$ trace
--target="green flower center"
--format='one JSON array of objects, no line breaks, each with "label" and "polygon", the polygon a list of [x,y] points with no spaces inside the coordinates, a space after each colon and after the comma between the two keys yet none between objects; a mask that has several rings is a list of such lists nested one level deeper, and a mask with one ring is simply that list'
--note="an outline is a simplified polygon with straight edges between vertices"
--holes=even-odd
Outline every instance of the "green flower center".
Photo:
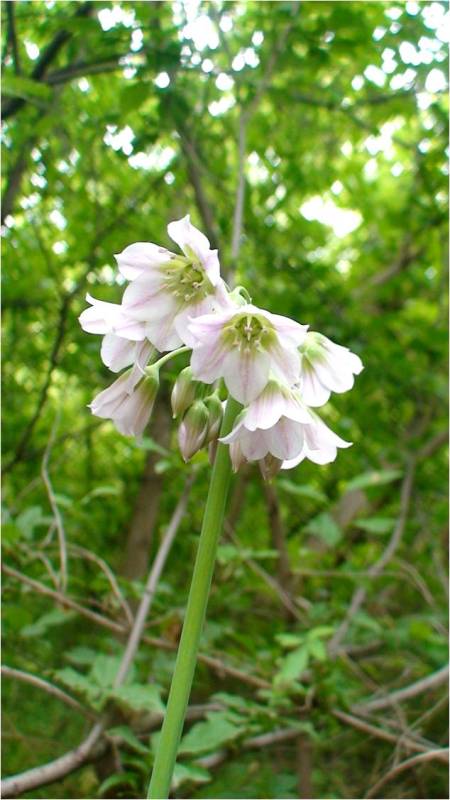
[{"label": "green flower center", "polygon": [[174,256],[164,267],[166,278],[164,284],[166,289],[170,292],[178,299],[187,304],[197,303],[214,292],[214,288],[206,274],[205,270],[198,260],[184,256]]},{"label": "green flower center", "polygon": [[242,352],[254,351],[269,348],[276,340],[276,334],[272,324],[263,317],[253,314],[244,313],[240,314],[236,314],[224,327],[222,335],[228,347],[236,347]]},{"label": "green flower center", "polygon": [[299,349],[301,354],[307,362],[311,364],[323,360],[324,354],[324,349],[321,334],[313,332],[307,334],[304,342]]}]

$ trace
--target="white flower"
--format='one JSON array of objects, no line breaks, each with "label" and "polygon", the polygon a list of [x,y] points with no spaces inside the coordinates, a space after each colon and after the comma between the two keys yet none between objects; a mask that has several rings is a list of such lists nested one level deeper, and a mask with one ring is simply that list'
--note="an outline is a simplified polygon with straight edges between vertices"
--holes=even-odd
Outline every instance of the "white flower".
[{"label": "white flower", "polygon": [[[93,414],[101,418],[112,420],[121,434],[138,437],[142,435],[151,415],[159,384],[156,373],[141,380],[142,374],[134,373],[133,369],[121,375],[113,384],[96,396],[89,406]],[[139,385],[135,385],[140,381]]]},{"label": "white flower", "polygon": [[146,337],[145,326],[145,322],[141,322],[127,314],[125,309],[120,305],[98,300],[87,294],[86,299],[92,306],[81,313],[79,320],[81,326],[86,332],[96,334],[103,334],[114,333],[119,337],[133,341],[141,341]]},{"label": "white flower", "polygon": [[194,377],[198,380],[209,384],[223,377],[230,394],[241,403],[246,404],[255,399],[268,383],[270,372],[291,386],[300,379],[300,359],[298,348],[305,338],[307,328],[286,317],[272,314],[249,303],[239,307],[199,317],[189,323],[189,330],[193,337],[191,365]]},{"label": "white flower", "polygon": [[354,376],[360,373],[363,368],[362,360],[347,348],[336,344],[322,334],[314,332],[308,332],[300,349],[302,361],[301,372],[301,391],[304,402],[308,405],[317,407],[327,403],[331,392],[341,393],[351,389],[354,383]]},{"label": "white flower", "polygon": [[231,433],[219,441],[230,445],[230,455],[235,471],[245,461],[260,461],[269,455],[283,462],[284,469],[295,465],[307,456],[313,461],[317,455],[317,463],[326,463],[336,458],[336,448],[350,446],[350,444],[337,437],[314,413],[304,405],[298,391],[271,380],[261,394],[241,413]]},{"label": "white flower", "polygon": [[336,458],[338,448],[346,448],[350,447],[352,443],[344,440],[336,434],[312,411],[313,423],[304,427],[304,442],[303,447],[299,455],[293,459],[288,459],[284,461],[281,467],[283,469],[289,469],[295,467],[306,458],[315,463],[321,465],[327,464],[333,462]]},{"label": "white flower", "polygon": [[120,272],[132,281],[124,293],[122,305],[125,314],[145,324],[145,334],[158,350],[163,351],[175,349],[183,343],[191,345],[191,337],[187,327],[190,319],[231,305],[226,289],[221,277],[217,251],[211,250],[208,238],[192,225],[188,214],[185,218],[168,224],[168,233],[181,249],[184,255],[177,255],[152,243],[138,243],[130,245],[121,253],[116,256]]}]

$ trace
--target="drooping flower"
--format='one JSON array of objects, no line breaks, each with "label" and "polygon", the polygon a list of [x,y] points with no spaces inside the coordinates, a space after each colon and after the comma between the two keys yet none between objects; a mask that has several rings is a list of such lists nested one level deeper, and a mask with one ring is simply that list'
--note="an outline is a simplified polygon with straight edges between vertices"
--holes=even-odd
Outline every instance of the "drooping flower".
[{"label": "drooping flower", "polygon": [[168,225],[168,234],[182,250],[183,255],[177,255],[152,243],[138,243],[130,245],[116,257],[120,272],[132,282],[125,291],[122,304],[125,314],[145,324],[145,334],[159,351],[171,350],[184,343],[190,345],[192,340],[187,326],[190,319],[219,309],[229,307],[231,303],[220,273],[217,250],[211,250],[207,237],[191,224],[189,214],[183,218]]},{"label": "drooping flower", "polygon": [[193,380],[191,367],[189,365],[180,372],[174,384],[171,395],[171,404],[174,419],[184,413],[195,400],[197,383]]},{"label": "drooping flower", "polygon": [[257,398],[268,382],[270,372],[291,386],[300,379],[300,359],[298,348],[305,338],[307,327],[285,317],[273,314],[250,304],[239,307],[199,317],[189,322],[189,329],[193,337],[191,367],[195,378],[209,384],[220,378],[224,378],[225,383],[231,395],[241,403],[246,404]]},{"label": "drooping flower", "polygon": [[[303,402],[299,392],[275,381],[271,380],[259,396],[242,412],[229,435],[219,441],[230,445],[230,455],[235,472],[243,462],[260,461],[270,455],[285,465],[295,466],[303,457],[310,457],[309,453],[318,450],[317,457],[332,460],[336,457],[336,448],[350,446],[350,444],[336,436]],[[327,461],[319,461],[316,463],[327,463]]]},{"label": "drooping flower", "polygon": [[117,372],[131,364],[138,363],[145,367],[148,360],[143,363],[146,355],[151,353],[152,347],[146,338],[146,326],[145,322],[135,320],[128,316],[121,305],[98,300],[88,294],[86,299],[92,305],[83,311],[79,318],[82,328],[87,332],[95,334],[103,334],[101,349],[101,355],[103,362],[112,372]]},{"label": "drooping flower", "polygon": [[130,316],[121,305],[98,300],[87,294],[85,299],[92,305],[83,311],[79,317],[79,321],[83,330],[89,333],[98,334],[115,334],[120,337],[132,341],[142,341],[146,336],[145,325],[145,321],[139,321],[135,318]]},{"label": "drooping flower", "polygon": [[143,434],[150,417],[159,387],[159,382],[157,370],[155,370],[142,379],[142,374],[137,374],[134,368],[122,374],[114,383],[97,395],[89,406],[93,414],[101,418],[112,420],[121,434],[139,437]]},{"label": "drooping flower", "polygon": [[323,405],[328,401],[331,392],[342,393],[352,388],[354,381],[354,376],[360,373],[363,368],[362,360],[347,348],[336,344],[322,334],[315,332],[308,332],[303,343],[300,348],[302,362],[301,369],[301,390],[303,399],[306,404],[316,407]]},{"label": "drooping flower", "polygon": [[323,465],[333,462],[336,458],[338,448],[349,448],[353,444],[344,440],[336,434],[312,411],[313,422],[309,425],[305,426],[304,433],[304,443],[301,452],[293,459],[288,459],[283,462],[281,469],[289,469],[295,467],[306,458],[316,464]]}]

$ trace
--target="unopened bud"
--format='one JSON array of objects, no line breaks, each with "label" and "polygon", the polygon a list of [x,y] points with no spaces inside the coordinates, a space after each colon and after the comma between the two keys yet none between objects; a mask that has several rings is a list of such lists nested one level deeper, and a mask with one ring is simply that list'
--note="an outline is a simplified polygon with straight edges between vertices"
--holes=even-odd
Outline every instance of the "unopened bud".
[{"label": "unopened bud", "polygon": [[221,401],[217,394],[214,394],[206,398],[204,402],[209,414],[207,436],[206,441],[209,443],[217,439],[219,435],[223,417],[223,406]]},{"label": "unopened bud", "polygon": [[252,300],[246,288],[242,286],[238,286],[229,293],[230,298],[236,306],[242,306],[252,302]]},{"label": "unopened bud", "polygon": [[160,383],[159,376],[159,372],[158,368],[150,366],[146,369],[145,374],[146,376],[143,381],[142,384],[149,402],[153,405],[157,395],[159,388]]},{"label": "unopened bud", "polygon": [[203,401],[197,400],[191,405],[182,421],[178,431],[178,440],[181,453],[184,460],[187,461],[197,452],[202,448],[205,443],[208,430],[208,423],[209,417],[208,410]]},{"label": "unopened bud", "polygon": [[265,481],[269,481],[276,476],[281,468],[283,462],[279,459],[272,455],[273,454],[268,453],[263,459],[259,460],[259,466],[262,476]]},{"label": "unopened bud", "polygon": [[184,413],[195,400],[196,386],[196,382],[193,380],[191,367],[188,366],[180,372],[174,384],[171,396],[171,401],[173,416],[174,418]]},{"label": "unopened bud", "polygon": [[229,446],[229,453],[232,465],[233,472],[237,472],[242,465],[246,462],[246,458],[242,452],[241,447],[239,441],[235,441],[237,442],[232,442]]}]

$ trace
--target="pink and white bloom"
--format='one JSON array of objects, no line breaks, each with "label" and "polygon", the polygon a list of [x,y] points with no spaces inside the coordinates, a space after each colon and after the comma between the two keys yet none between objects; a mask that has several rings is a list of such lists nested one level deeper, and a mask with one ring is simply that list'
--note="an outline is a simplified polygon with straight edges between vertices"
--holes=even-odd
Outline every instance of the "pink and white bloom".
[{"label": "pink and white bloom", "polygon": [[139,321],[127,314],[126,310],[121,305],[98,300],[87,294],[85,299],[91,304],[90,308],[85,309],[79,317],[79,321],[83,330],[89,333],[98,334],[106,334],[113,333],[122,338],[132,341],[141,341],[146,337],[145,322]]},{"label": "pink and white bloom", "polygon": [[222,377],[231,395],[244,405],[256,399],[268,382],[270,373],[290,386],[299,381],[300,373],[300,357],[298,348],[305,338],[307,327],[283,316],[272,314],[251,304],[245,305],[198,317],[190,322],[188,328],[193,337],[191,365],[194,378],[208,384]]},{"label": "pink and white bloom", "polygon": [[349,448],[353,444],[344,440],[336,434],[312,411],[313,423],[306,426],[304,430],[304,443],[301,451],[299,455],[293,459],[285,460],[280,469],[290,469],[296,466],[306,458],[318,465],[324,465],[333,462],[336,458],[338,448]]},{"label": "pink and white bloom", "polygon": [[121,375],[114,383],[95,397],[89,407],[94,415],[104,419],[111,419],[121,434],[139,437],[143,434],[150,417],[158,389],[158,381],[155,375],[141,380],[142,376],[134,374],[132,369]]},{"label": "pink and white bloom", "polygon": [[303,343],[300,348],[301,358],[301,380],[300,384],[303,401],[308,405],[316,407],[326,404],[332,392],[341,393],[353,388],[354,376],[360,373],[363,368],[362,360],[347,348],[336,344],[322,334],[315,332],[308,332]]},{"label": "pink and white bloom", "polygon": [[230,445],[230,455],[235,471],[245,461],[260,461],[269,455],[283,462],[283,468],[294,466],[311,453],[315,456],[317,451],[317,463],[326,463],[336,457],[337,447],[346,447],[351,445],[339,438],[303,403],[299,392],[275,381],[270,381],[259,397],[242,412],[230,434],[219,441]]},{"label": "pink and white bloom", "polygon": [[138,242],[127,247],[116,258],[121,274],[132,281],[124,293],[122,307],[126,315],[145,325],[145,335],[159,351],[173,350],[183,344],[192,344],[187,324],[190,319],[219,309],[229,307],[231,303],[221,276],[217,250],[211,250],[207,237],[191,224],[189,214],[183,218],[168,225],[169,236],[177,243],[184,255],[177,255],[155,244]]}]

